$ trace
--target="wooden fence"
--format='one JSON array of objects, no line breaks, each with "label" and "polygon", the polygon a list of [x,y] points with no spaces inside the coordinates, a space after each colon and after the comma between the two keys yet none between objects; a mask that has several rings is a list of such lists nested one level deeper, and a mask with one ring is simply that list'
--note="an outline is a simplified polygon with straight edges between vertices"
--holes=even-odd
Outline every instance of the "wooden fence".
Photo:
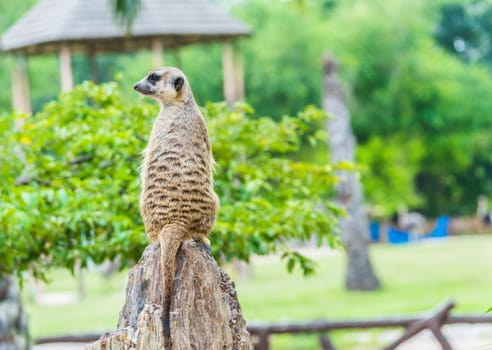
[{"label": "wooden fence", "polygon": [[[469,324],[492,323],[492,316],[488,315],[476,316],[477,315],[454,316],[448,315],[456,303],[450,301],[430,313],[417,317],[401,317],[361,320],[339,321],[321,320],[317,321],[293,323],[279,323],[257,324],[252,323],[248,326],[248,330],[254,339],[255,346],[255,350],[268,350],[271,336],[277,334],[305,334],[314,333],[320,335],[320,343],[323,350],[336,350],[327,333],[330,331],[349,329],[392,328],[403,327],[405,330],[400,338],[383,348],[385,350],[392,350],[424,329],[429,329],[441,345],[443,350],[452,350],[451,346],[441,330],[443,325],[448,324]],[[93,334],[73,335],[41,338],[34,341],[37,344],[73,342],[88,343],[93,342],[100,339],[101,333]]]}]

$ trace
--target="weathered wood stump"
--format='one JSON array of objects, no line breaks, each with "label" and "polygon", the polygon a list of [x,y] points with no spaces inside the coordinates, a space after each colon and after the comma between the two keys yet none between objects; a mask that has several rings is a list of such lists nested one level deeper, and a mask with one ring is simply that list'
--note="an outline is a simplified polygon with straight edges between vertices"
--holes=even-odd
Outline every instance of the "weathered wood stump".
[{"label": "weathered wood stump", "polygon": [[[208,247],[201,243],[186,240],[182,245],[178,253],[177,268],[173,286],[170,317],[171,345],[167,348],[173,350],[196,349],[238,349],[252,349],[250,338],[240,307],[234,285],[227,274],[219,267],[211,255]],[[147,247],[137,265],[130,270],[126,293],[126,301],[121,311],[116,331],[102,336],[96,343],[86,346],[86,350],[119,349],[135,349],[142,350],[165,349],[165,338],[162,323],[162,282],[159,245],[155,244]]]}]

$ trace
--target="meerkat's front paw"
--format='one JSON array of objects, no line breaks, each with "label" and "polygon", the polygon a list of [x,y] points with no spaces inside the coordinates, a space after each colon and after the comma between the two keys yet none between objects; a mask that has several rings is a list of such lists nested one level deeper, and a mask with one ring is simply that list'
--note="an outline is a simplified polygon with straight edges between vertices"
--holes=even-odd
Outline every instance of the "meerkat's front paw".
[{"label": "meerkat's front paw", "polygon": [[201,242],[209,247],[211,243],[209,239],[208,240],[207,236],[203,236],[199,237],[195,237],[192,239],[196,242]]}]

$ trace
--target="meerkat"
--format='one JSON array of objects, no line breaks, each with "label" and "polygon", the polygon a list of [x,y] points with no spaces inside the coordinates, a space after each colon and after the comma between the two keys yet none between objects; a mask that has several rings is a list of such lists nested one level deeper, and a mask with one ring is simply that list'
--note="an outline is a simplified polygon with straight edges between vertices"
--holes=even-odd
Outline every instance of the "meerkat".
[{"label": "meerkat", "polygon": [[186,76],[181,70],[171,67],[165,67],[150,72],[141,80],[135,84],[134,89],[141,94],[157,100],[160,105],[160,111],[153,125],[148,144],[144,152],[141,174],[140,210],[147,235],[151,241],[160,243],[162,269],[164,316],[164,329],[168,340],[170,335],[169,320],[172,286],[176,270],[176,256],[181,243],[188,239],[200,240],[209,245],[208,235],[214,224],[219,202],[213,188],[213,174],[214,162],[207,128],[203,117],[195,101]]}]

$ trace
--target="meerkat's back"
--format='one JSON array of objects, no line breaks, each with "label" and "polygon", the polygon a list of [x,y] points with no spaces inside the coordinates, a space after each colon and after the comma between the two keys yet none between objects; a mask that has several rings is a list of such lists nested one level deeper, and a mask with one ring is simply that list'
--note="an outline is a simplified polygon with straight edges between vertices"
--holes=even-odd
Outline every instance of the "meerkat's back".
[{"label": "meerkat's back", "polygon": [[163,225],[175,222],[186,226],[191,236],[201,237],[209,233],[213,225],[217,204],[217,198],[213,190],[213,160],[208,133],[205,122],[196,104],[184,74],[174,69],[163,69],[151,73],[136,85],[137,90],[154,97],[161,102],[161,110],[154,124],[144,156],[144,163],[142,169],[142,185],[141,210],[148,235],[153,240],[157,240],[159,232]]},{"label": "meerkat's back", "polygon": [[161,249],[164,301],[164,328],[169,342],[169,315],[172,286],[175,270],[177,252],[182,241],[193,238],[208,242],[207,236],[213,227],[218,206],[218,199],[213,189],[213,158],[208,133],[204,119],[195,103],[191,89],[183,72],[175,68],[163,68],[151,72],[135,85],[135,90],[157,100],[162,107],[154,123],[144,155],[141,178],[142,184],[140,203],[140,209],[147,235],[152,241],[160,243]]}]

